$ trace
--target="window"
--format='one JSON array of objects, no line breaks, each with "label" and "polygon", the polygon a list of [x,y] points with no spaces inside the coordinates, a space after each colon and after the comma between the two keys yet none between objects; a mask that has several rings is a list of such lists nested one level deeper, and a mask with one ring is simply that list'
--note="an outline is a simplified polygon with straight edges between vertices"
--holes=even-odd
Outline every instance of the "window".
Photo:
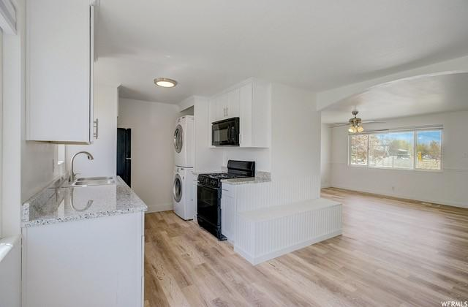
[{"label": "window", "polygon": [[413,152],[414,144],[414,132],[396,132],[394,133],[372,134],[369,135],[369,167],[390,168],[412,169],[413,167],[414,156]]},{"label": "window", "polygon": [[372,133],[349,135],[349,164],[353,166],[363,166],[371,168],[400,169],[405,169],[410,170],[414,169],[427,170],[441,170],[442,153],[441,148],[442,131],[439,127],[438,129],[426,130],[396,131],[381,133]]},{"label": "window", "polygon": [[417,131],[416,142],[417,142],[416,151],[417,155],[416,164],[416,169],[435,170],[441,170],[441,161],[442,155],[441,146],[442,134],[441,130],[427,130],[425,131]]},{"label": "window", "polygon": [[350,164],[353,165],[367,165],[368,147],[368,143],[369,135],[365,134],[361,134],[357,135],[353,135],[350,139]]}]

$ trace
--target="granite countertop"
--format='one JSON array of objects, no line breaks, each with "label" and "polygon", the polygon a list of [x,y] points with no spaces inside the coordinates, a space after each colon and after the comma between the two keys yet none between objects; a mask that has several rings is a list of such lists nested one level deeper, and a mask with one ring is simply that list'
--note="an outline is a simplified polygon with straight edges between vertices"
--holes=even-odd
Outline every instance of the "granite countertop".
[{"label": "granite countertop", "polygon": [[63,181],[59,184],[55,182],[33,197],[22,206],[22,227],[28,227],[52,224],[72,221],[139,212],[147,210],[147,206],[120,177],[116,177],[116,183],[112,185],[106,185],[82,187],[70,187],[63,185]]},{"label": "granite countertop", "polygon": [[235,185],[248,184],[262,183],[271,181],[271,179],[267,178],[256,177],[250,178],[241,178],[225,179],[221,180],[222,182],[223,183]]},{"label": "granite countertop", "polygon": [[224,179],[220,181],[223,183],[229,184],[233,185],[250,184],[269,182],[271,181],[271,174],[268,172],[257,171],[255,175],[255,177],[246,178],[242,178]]}]

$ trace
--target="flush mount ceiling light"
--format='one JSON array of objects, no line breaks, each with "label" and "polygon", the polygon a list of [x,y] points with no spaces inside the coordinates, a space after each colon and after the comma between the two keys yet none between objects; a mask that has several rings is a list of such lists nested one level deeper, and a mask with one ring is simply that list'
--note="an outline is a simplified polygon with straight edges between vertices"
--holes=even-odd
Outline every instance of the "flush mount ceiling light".
[{"label": "flush mount ceiling light", "polygon": [[166,78],[156,78],[155,80],[154,78],[154,83],[158,86],[166,88],[171,88],[176,86],[178,82],[172,79]]}]

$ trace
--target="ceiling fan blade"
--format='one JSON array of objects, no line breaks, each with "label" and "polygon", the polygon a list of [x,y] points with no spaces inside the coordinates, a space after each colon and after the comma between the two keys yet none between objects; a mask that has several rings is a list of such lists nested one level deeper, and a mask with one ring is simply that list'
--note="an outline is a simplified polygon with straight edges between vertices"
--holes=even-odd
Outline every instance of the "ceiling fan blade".
[{"label": "ceiling fan blade", "polygon": [[363,121],[360,123],[364,124],[379,123],[387,123],[384,121],[377,121],[370,120],[366,121]]},{"label": "ceiling fan blade", "polygon": [[333,128],[347,126],[351,125],[348,123],[335,123],[337,124],[333,124],[329,127]]}]

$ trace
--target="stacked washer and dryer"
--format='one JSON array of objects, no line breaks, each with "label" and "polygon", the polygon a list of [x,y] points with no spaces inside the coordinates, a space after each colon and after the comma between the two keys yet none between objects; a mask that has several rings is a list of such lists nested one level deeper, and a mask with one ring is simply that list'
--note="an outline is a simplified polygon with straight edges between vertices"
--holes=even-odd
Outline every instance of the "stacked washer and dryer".
[{"label": "stacked washer and dryer", "polygon": [[190,220],[196,217],[196,200],[192,199],[193,180],[194,154],[194,117],[188,115],[177,118],[174,134],[174,144],[175,162],[173,186],[173,200],[174,212],[180,217],[185,220]]}]

